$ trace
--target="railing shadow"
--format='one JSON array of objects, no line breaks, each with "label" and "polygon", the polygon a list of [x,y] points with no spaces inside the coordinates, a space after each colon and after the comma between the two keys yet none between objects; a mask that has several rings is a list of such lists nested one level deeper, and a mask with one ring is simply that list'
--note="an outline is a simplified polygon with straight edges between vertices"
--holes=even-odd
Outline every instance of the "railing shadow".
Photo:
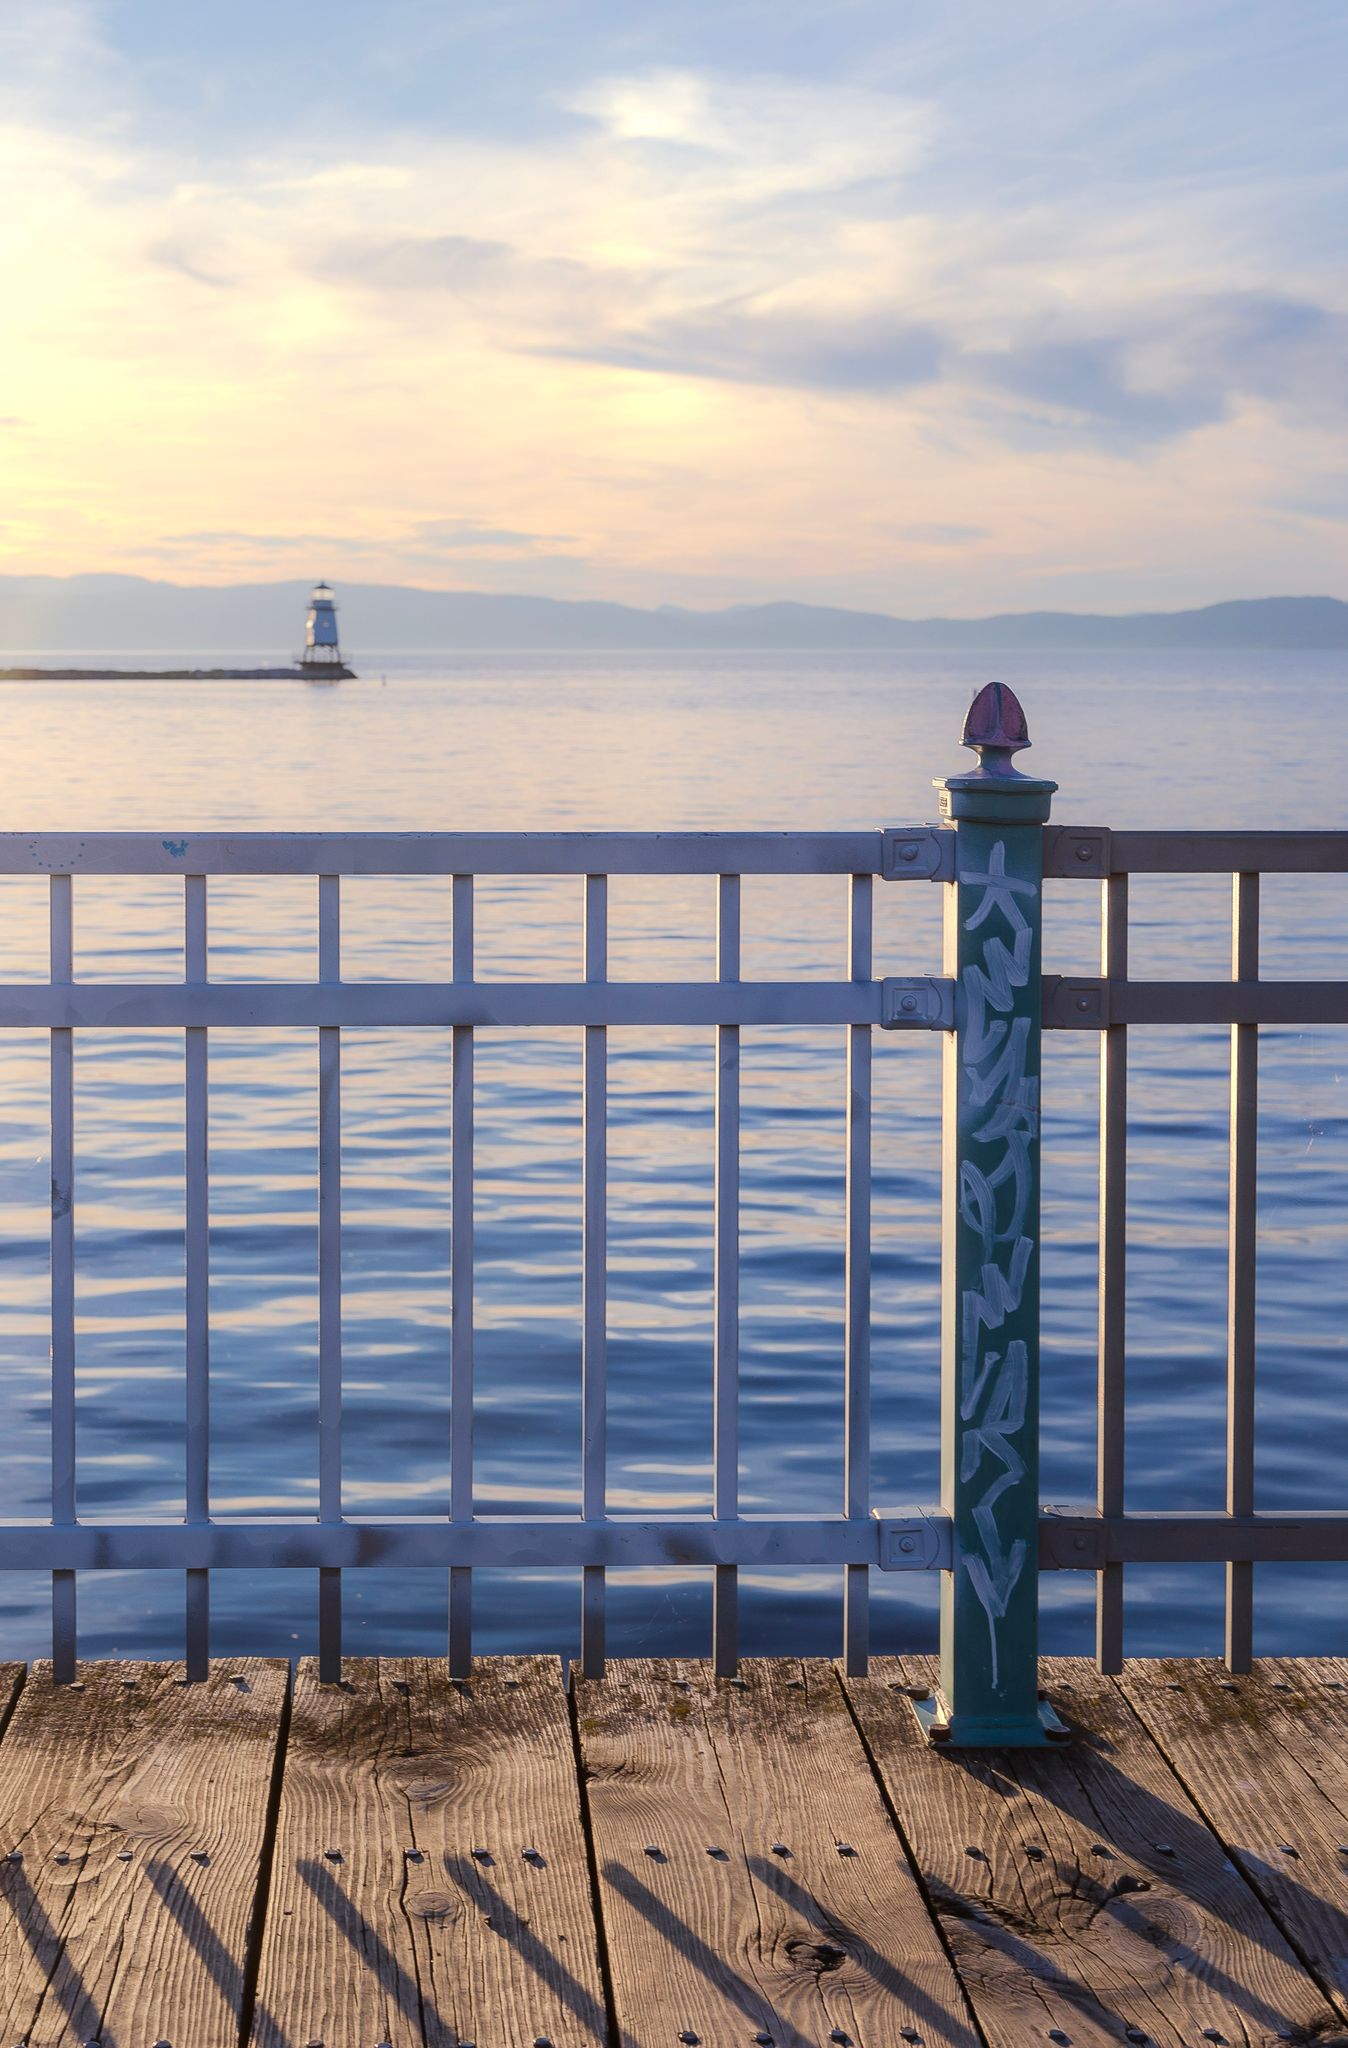
[{"label": "railing shadow", "polygon": [[[570,1973],[554,1952],[536,1935],[484,1875],[480,1866],[448,1853],[444,1857],[445,1872],[475,1906],[487,1912],[492,1931],[508,1942],[521,1961],[532,1970],[591,2034],[596,2043],[609,2044],[610,2037],[608,2015],[598,2000]],[[620,2048],[638,2048],[636,2043],[625,2032],[619,2036]]]},{"label": "railing shadow", "polygon": [[[26,1875],[20,1872],[2,1887],[22,1935],[47,1976],[39,2003],[58,2002],[72,2036],[98,2040],[101,2048],[117,2048],[116,2039],[103,2020],[100,2008],[68,1955],[65,1939],[53,1924]],[[366,1966],[376,1975],[399,2013],[424,2038],[449,2038],[455,2031],[425,1999],[418,1981],[404,1968],[323,1865],[300,1860],[297,1873]],[[444,1866],[456,1884],[490,1913],[493,1928],[604,2048],[611,2042],[606,2008],[566,1968],[474,1866],[447,1855]],[[234,2018],[240,2015],[244,1988],[244,1968],[220,1937],[172,1864],[156,1859],[144,1867],[157,1896],[207,1970]],[[252,2048],[292,2048],[285,2028],[260,2001],[253,2009]],[[618,2048],[639,2048],[625,2030],[618,2037]]]},{"label": "railing shadow", "polygon": [[[473,1865],[448,1854],[443,1861],[448,1875],[471,1900],[490,1914],[492,1929],[509,1943],[522,1962],[538,1976],[600,2045],[610,2043],[609,2021],[605,2007],[576,1979]],[[377,1974],[401,2016],[428,2039],[449,2038],[456,2034],[426,1998],[415,1978],[397,1960],[327,1869],[318,1863],[302,1861],[295,1865],[300,1877],[365,1964]],[[288,2048],[279,2030],[269,2031],[259,2023],[255,2039],[258,2048]],[[637,2048],[637,2044],[624,2034],[620,2048]]]},{"label": "railing shadow", "polygon": [[[843,1922],[780,1865],[758,1856],[748,1857],[748,1869],[762,1885],[776,1895],[814,1929],[830,1938],[871,1977],[879,1989],[906,2005],[947,2048],[979,2048],[979,2038],[968,2023],[958,2021],[851,1927]],[[895,1851],[902,1855],[897,1836],[894,1842]],[[952,1990],[957,1982],[952,1971]]]},{"label": "railing shadow", "polygon": [[54,1926],[24,1870],[18,1867],[1,1887],[17,1924],[39,1967],[47,1972],[35,2019],[51,1997],[59,2004],[73,2035],[83,2040],[97,2035],[107,2048],[116,2048],[109,2035],[99,2033],[101,2013],[68,1952],[66,1937]]},{"label": "railing shadow", "polygon": [[[158,1859],[147,1862],[145,1870],[159,1898],[217,1986],[236,2021],[243,2011],[245,1975],[244,1967],[223,1942],[194,1897],[185,1888],[180,1875],[173,1865]],[[254,2041],[273,2041],[283,2048],[281,2029],[261,2004],[254,2006]],[[100,2036],[100,2048],[114,2048],[105,2030]]]},{"label": "railing shadow", "polygon": [[720,1955],[622,1864],[611,1862],[604,1864],[602,1874],[613,1890],[638,1912],[658,1934],[688,1960],[725,2000],[738,2006],[748,2022],[771,2035],[774,2048],[816,2048],[816,2043],[779,2015],[775,2004],[756,1986],[746,1983]]},{"label": "railing shadow", "polygon": [[[22,1935],[40,1966],[48,1972],[35,2018],[53,2001],[60,2007],[72,2036],[84,2040],[96,2039],[102,2048],[117,2048],[116,2037],[69,1954],[66,1938],[53,1924],[25,1872],[19,1871],[1,1887]],[[156,1858],[143,1866],[156,1894],[215,1983],[232,2018],[240,2018],[244,1985],[243,1966],[216,1932],[172,1865]],[[259,2008],[257,2023],[268,2031],[259,2037],[286,2048],[281,2031],[269,2014]]]},{"label": "railing shadow", "polygon": [[[427,2005],[417,1980],[403,1967],[323,1864],[301,1859],[296,1864],[297,1873],[364,1964],[376,1974],[402,2019],[413,2025],[424,2039],[432,2026],[437,2038],[456,2038],[456,2030],[446,2024],[434,2007]],[[290,2048],[283,2033],[269,2015],[264,2022],[260,2014],[255,2017],[254,2048]]]},{"label": "railing shadow", "polygon": [[[1020,1756],[1013,1771],[990,1755],[948,1753],[947,1761],[1001,1792],[1009,1781],[1057,1808],[1068,1822],[1088,1835],[1106,1833],[1115,1825],[1120,1842],[1098,1878],[1073,1863],[1056,1865],[1064,1891],[1088,1902],[1092,1918],[1104,1912],[1129,1928],[1173,1968],[1190,1972],[1208,1994],[1227,2000],[1251,2028],[1276,2036],[1293,2024],[1290,2016],[1271,2005],[1257,1989],[1233,1976],[1213,1954],[1195,1949],[1148,1914],[1142,1901],[1152,1884],[1188,1903],[1202,1923],[1224,1918],[1200,1872],[1213,1875],[1214,1855],[1230,1869],[1230,1881],[1256,1908],[1231,1930],[1303,1974],[1326,2002],[1322,2018],[1314,2022],[1338,2032],[1342,2026],[1325,1985],[1294,1947],[1282,1915],[1198,1815],[1158,1797],[1109,1760],[1107,1739],[1078,1724],[1075,1745],[1055,1752]],[[985,1940],[1082,2010],[1098,2018],[1102,2008],[1095,1993],[1071,1977],[998,1918],[996,1906],[946,1894],[937,1903],[969,1917]],[[1333,1931],[1333,1953],[1348,1954],[1348,1915],[1286,1877],[1281,1887],[1304,1901],[1307,1919]],[[1106,1874],[1110,1859],[1124,1866],[1112,1883]]]}]

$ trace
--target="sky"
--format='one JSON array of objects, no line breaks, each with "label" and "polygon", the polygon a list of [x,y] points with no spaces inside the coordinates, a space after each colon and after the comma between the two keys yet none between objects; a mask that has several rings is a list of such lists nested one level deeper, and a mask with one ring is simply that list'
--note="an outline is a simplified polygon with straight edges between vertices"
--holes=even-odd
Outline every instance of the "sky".
[{"label": "sky", "polygon": [[1348,484],[1348,16],[1339,0],[1135,0],[1113,7],[1059,0],[808,0],[230,0],[5,0],[0,29],[0,572],[120,571],[193,583],[302,576],[703,606],[788,598],[905,613],[1164,608],[1279,592],[1347,594]]}]

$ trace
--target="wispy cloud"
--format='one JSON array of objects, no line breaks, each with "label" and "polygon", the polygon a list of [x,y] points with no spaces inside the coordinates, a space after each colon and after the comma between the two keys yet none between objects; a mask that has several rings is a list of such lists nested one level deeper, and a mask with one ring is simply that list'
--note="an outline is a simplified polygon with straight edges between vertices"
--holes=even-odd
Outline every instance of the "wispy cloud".
[{"label": "wispy cloud", "polygon": [[1300,518],[1348,525],[1348,469],[1325,476],[1308,476],[1296,492],[1280,500],[1276,509],[1282,513],[1290,513]]},{"label": "wispy cloud", "polygon": [[407,537],[414,544],[426,549],[453,551],[493,550],[521,554],[565,546],[571,537],[564,534],[543,534],[483,526],[455,520],[434,520],[416,523]]},{"label": "wispy cloud", "polygon": [[1050,438],[1082,437],[1119,452],[1139,451],[1229,418],[1245,400],[1262,400],[1296,420],[1343,425],[1348,419],[1348,318],[1327,308],[1275,295],[1234,293],[1165,300],[1153,307],[1117,307],[1112,331],[1099,317],[1071,322],[1061,317],[1012,336],[1002,349],[969,352],[956,372],[1036,409],[1008,415],[1017,429],[1032,421]]},{"label": "wispy cloud", "polygon": [[566,547],[570,537],[562,534],[540,534],[474,524],[467,520],[439,519],[416,522],[392,531],[375,534],[297,531],[283,533],[206,529],[162,535],[146,545],[149,552],[188,554],[201,550],[222,551],[245,555],[312,555],[315,549],[336,560],[399,551],[420,557],[482,552],[520,559]]},{"label": "wispy cloud", "polygon": [[230,287],[232,280],[202,268],[185,249],[172,239],[150,240],[145,247],[145,257],[149,263],[174,272],[194,282],[221,291]]},{"label": "wispy cloud", "polygon": [[[807,594],[837,601],[982,607],[1079,582],[1105,602],[1159,595],[1183,564],[1195,597],[1241,582],[1334,582],[1334,490],[1299,483],[1348,466],[1348,297],[1337,262],[1348,159],[1326,79],[1343,37],[1328,0],[1287,0],[1275,33],[1253,3],[1223,0],[1220,38],[1157,0],[1141,0],[1131,21],[1033,0],[1012,19],[988,0],[964,0],[900,37],[882,0],[856,0],[824,20],[798,0],[668,0],[654,26],[580,0],[565,34],[538,0],[444,16],[418,0],[389,0],[378,21],[346,8],[335,40],[311,0],[256,25],[245,68],[213,10],[116,12],[63,0],[13,0],[0,24],[0,179],[25,197],[0,223],[5,418],[13,567],[111,566],[150,551],[213,575],[291,566],[306,549],[378,576],[524,572],[618,596]],[[293,122],[260,119],[278,78],[295,86]]]},{"label": "wispy cloud", "polygon": [[589,342],[560,340],[551,345],[555,353],[650,373],[831,392],[886,395],[920,384],[930,384],[939,376],[945,352],[942,336],[930,328],[883,315],[820,322],[805,313],[775,312],[747,307],[716,307],[652,323],[645,331],[602,333]]},{"label": "wispy cloud", "polygon": [[975,525],[937,522],[919,522],[895,528],[895,536],[898,540],[922,547],[949,548],[964,548],[990,537],[988,528]]},{"label": "wispy cloud", "polygon": [[658,70],[643,74],[602,78],[565,99],[570,110],[591,118],[609,141],[657,168],[661,176],[697,188],[713,187],[720,206],[744,207],[795,195],[834,192],[908,175],[927,154],[937,122],[934,107],[904,95],[823,81],[806,82],[760,74],[734,78],[686,70]]}]

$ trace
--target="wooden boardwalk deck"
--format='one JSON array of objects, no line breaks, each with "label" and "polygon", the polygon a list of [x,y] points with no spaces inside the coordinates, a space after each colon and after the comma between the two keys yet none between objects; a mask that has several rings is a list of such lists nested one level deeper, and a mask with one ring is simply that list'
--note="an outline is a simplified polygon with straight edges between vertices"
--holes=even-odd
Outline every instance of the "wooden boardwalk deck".
[{"label": "wooden boardwalk deck", "polygon": [[846,1680],[828,1663],[746,1663],[740,1681],[713,1681],[700,1663],[628,1662],[565,1695],[555,1662],[491,1659],[459,1686],[434,1661],[350,1660],[340,1687],[272,1660],[220,1661],[204,1686],[185,1687],[175,1666],[86,1664],[78,1688],[53,1688],[47,1670],[0,1666],[0,1891],[0,2048],[228,2048],[594,2048],[768,2048],[1027,2048],[1035,2042],[1348,2046],[1348,1660],[1266,1661],[1240,1681],[1210,1663],[1134,1663],[1117,1682],[1076,1661],[1048,1662],[1044,1679],[1078,1738],[1064,1749],[1020,1754],[936,1754],[922,1745],[903,1691],[929,1677],[926,1660],[878,1660],[868,1680]]}]

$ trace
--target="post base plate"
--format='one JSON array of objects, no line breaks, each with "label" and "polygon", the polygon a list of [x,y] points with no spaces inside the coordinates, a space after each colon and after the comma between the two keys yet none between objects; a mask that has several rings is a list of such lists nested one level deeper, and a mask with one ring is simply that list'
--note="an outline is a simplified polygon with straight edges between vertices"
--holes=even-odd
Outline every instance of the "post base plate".
[{"label": "post base plate", "polygon": [[1046,1697],[1041,1697],[1035,1715],[1029,1715],[983,1716],[951,1713],[939,1693],[910,1698],[910,1704],[929,1745],[935,1748],[1040,1748],[1060,1746],[1071,1740],[1071,1730],[1061,1720]]}]

